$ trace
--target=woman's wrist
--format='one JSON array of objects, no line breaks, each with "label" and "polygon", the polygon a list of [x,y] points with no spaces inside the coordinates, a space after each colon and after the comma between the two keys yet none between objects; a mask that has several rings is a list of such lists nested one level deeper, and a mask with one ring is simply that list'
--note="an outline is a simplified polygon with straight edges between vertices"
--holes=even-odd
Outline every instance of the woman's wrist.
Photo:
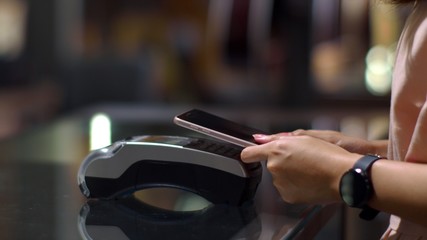
[{"label": "woman's wrist", "polygon": [[340,202],[342,201],[339,188],[340,182],[342,177],[347,171],[353,167],[357,160],[364,156],[363,155],[355,153],[350,153],[344,162],[343,160],[342,163],[341,167],[335,169],[337,169],[335,180],[333,186],[333,187],[335,194],[334,198],[338,201]]}]

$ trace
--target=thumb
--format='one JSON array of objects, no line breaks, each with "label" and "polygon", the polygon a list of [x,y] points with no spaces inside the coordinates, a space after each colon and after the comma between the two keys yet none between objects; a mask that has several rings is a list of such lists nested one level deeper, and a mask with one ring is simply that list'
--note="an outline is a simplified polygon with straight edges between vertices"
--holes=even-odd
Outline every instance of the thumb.
[{"label": "thumb", "polygon": [[264,148],[263,145],[258,145],[256,146],[246,147],[241,153],[241,160],[246,163],[259,162],[265,160],[267,160],[268,154],[265,150],[265,146]]}]

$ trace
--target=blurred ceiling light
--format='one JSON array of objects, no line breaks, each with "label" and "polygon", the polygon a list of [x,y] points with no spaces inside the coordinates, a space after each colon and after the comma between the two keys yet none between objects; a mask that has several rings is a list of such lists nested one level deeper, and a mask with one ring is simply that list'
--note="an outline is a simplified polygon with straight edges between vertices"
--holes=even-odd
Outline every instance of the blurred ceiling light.
[{"label": "blurred ceiling light", "polygon": [[0,27],[1,31],[0,38],[0,57],[3,58],[11,59],[15,58],[19,56],[23,48],[24,41],[25,35],[26,10],[26,5],[22,1],[16,0],[0,0]]},{"label": "blurred ceiling light", "polygon": [[108,115],[102,113],[98,113],[93,116],[92,117],[90,121],[90,150],[92,150],[102,148],[111,145],[111,121]]},{"label": "blurred ceiling light", "polygon": [[394,58],[394,52],[388,48],[382,45],[378,45],[371,48],[368,52],[366,58],[365,83],[367,89],[374,95],[382,96],[386,95],[390,92],[391,88],[392,74]]}]

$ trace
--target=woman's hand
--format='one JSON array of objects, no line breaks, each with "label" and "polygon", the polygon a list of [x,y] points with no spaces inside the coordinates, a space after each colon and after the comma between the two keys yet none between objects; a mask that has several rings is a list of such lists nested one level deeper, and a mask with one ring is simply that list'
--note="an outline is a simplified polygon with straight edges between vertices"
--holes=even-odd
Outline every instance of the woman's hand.
[{"label": "woman's hand", "polygon": [[256,140],[260,143],[264,143],[279,138],[283,136],[309,136],[323,140],[332,143],[341,147],[352,153],[356,153],[364,155],[369,153],[372,154],[377,154],[383,156],[387,156],[387,152],[388,140],[380,140],[370,141],[354,137],[347,136],[341,133],[336,131],[324,130],[305,130],[299,129],[292,132],[279,133],[272,135],[258,135],[254,136]]},{"label": "woman's hand", "polygon": [[338,187],[340,179],[344,172],[351,168],[356,160],[362,156],[350,152],[332,143],[307,135],[301,135],[285,134],[268,135],[258,135],[254,136],[257,141],[264,144],[245,148],[241,154],[243,162],[253,162],[267,160],[267,168],[271,172],[273,179],[273,183],[278,190],[283,200],[292,203],[322,203],[340,201]]}]

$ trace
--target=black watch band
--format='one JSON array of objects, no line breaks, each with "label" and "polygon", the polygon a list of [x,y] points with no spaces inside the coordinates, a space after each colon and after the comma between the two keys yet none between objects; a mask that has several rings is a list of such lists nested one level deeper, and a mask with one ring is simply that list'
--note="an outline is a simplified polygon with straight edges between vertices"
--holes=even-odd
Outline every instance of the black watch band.
[{"label": "black watch band", "polygon": [[369,173],[370,169],[374,162],[378,160],[383,158],[382,156],[369,154],[364,156],[357,161],[353,167],[353,169],[360,169],[365,172],[368,173]]},{"label": "black watch band", "polygon": [[[373,191],[373,187],[370,175],[370,170],[373,164],[374,163],[378,160],[384,158],[380,156],[368,154],[363,157],[356,162],[353,168],[355,169],[359,169],[363,170],[368,178],[368,185],[370,188],[370,194],[369,199],[372,195]],[[359,207],[363,208],[359,214],[359,217],[365,220],[371,220],[375,218],[379,213],[379,211],[368,206],[369,205],[364,204],[364,205]]]},{"label": "black watch band", "polygon": [[[373,194],[373,188],[370,175],[370,169],[374,162],[378,160],[384,158],[377,155],[365,155],[356,162],[352,169],[351,169],[342,177],[340,185],[340,189],[341,195],[344,201],[351,207],[361,208],[362,210],[358,217],[367,220],[371,220],[376,217],[379,211],[368,206],[367,203]],[[346,186],[346,179],[350,178],[357,182],[357,186],[353,185],[349,186]],[[345,189],[349,188],[353,189],[349,192],[354,195],[346,196]]]}]

